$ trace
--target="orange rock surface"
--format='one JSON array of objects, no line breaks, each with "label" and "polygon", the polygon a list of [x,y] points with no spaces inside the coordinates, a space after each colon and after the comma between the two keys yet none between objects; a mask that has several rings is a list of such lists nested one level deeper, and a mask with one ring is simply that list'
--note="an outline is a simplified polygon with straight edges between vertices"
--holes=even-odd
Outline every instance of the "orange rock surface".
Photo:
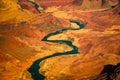
[{"label": "orange rock surface", "polygon": [[[78,30],[69,30],[64,32],[60,34],[49,37],[49,39],[54,40],[67,40],[72,41],[73,45],[78,47],[79,54],[63,55],[49,58],[45,60],[40,63],[41,68],[39,70],[40,73],[44,75],[46,80],[107,80],[107,76],[114,80],[120,80],[120,23],[120,4],[119,0],[108,0],[110,1],[104,0],[32,0],[38,4],[45,9],[40,13],[36,10],[34,4],[26,0],[0,0],[0,18],[1,16],[0,23],[0,80],[33,80],[31,74],[27,71],[33,63],[35,61],[46,56],[54,54],[58,52],[63,52],[72,50],[72,48],[66,44],[62,44],[49,42],[45,42],[41,41],[47,34],[52,33],[59,30],[70,27],[76,28],[78,25],[73,24],[68,20],[76,20],[81,22],[81,23],[85,24],[85,28]],[[108,70],[113,70],[112,74],[104,73],[105,68],[109,68],[109,65],[113,67]]]}]

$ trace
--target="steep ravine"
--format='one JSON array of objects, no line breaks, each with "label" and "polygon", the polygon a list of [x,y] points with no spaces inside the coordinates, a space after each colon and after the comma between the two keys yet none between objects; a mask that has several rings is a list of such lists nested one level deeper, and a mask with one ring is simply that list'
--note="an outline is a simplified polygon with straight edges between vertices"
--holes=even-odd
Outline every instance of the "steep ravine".
[{"label": "steep ravine", "polygon": [[74,20],[70,20],[71,23],[75,23],[80,27],[78,28],[67,28],[57,31],[53,33],[50,33],[43,38],[42,41],[48,42],[59,43],[65,44],[73,48],[71,51],[63,52],[55,53],[52,55],[46,56],[37,60],[34,62],[33,63],[28,70],[31,74],[33,79],[36,80],[44,80],[45,79],[45,75],[44,77],[43,75],[39,73],[40,66],[39,65],[41,61],[42,63],[42,61],[52,57],[64,55],[77,54],[78,52],[79,54],[78,49],[75,45],[73,45],[71,41],[65,40],[48,40],[49,37],[59,34],[63,33],[64,31],[71,30],[78,30],[84,28],[84,24],[82,24],[79,22]]}]

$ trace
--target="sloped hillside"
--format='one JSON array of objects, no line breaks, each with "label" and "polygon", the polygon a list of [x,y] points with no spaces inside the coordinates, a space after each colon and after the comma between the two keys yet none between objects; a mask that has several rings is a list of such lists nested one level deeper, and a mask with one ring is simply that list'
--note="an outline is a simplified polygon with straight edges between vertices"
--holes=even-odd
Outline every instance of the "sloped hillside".
[{"label": "sloped hillside", "polygon": [[18,3],[18,0],[1,0],[0,3],[0,19],[1,17],[0,22],[10,21],[14,22],[25,21],[29,19],[34,16],[32,13],[26,10],[21,8],[20,5],[16,4]]},{"label": "sloped hillside", "polygon": [[[41,74],[42,78],[43,76],[45,80],[120,80],[120,4],[119,0],[0,0],[0,80],[39,80],[34,78]],[[37,72],[37,76],[33,76],[35,75],[34,71]],[[66,52],[70,53],[70,55],[66,55]],[[31,67],[33,67],[31,70],[34,72],[29,71]],[[47,36],[47,40],[43,38]],[[81,22],[82,26],[79,26]],[[42,62],[36,62],[41,61]],[[83,26],[84,23],[84,28]]]}]

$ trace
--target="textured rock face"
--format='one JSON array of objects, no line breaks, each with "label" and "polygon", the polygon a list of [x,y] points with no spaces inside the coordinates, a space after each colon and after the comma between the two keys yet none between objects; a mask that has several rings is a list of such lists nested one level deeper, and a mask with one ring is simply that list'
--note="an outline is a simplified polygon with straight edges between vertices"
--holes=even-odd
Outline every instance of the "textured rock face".
[{"label": "textured rock face", "polygon": [[[36,28],[42,32],[46,32],[47,34],[51,32],[55,32],[56,31],[64,28],[65,27],[69,27],[70,23],[68,20],[54,17],[54,16],[48,13],[49,14],[44,14],[40,16],[38,16],[34,18],[30,21],[28,22],[34,26],[36,26]],[[65,22],[62,22],[63,21]],[[48,27],[47,28],[47,26],[48,26]]]},{"label": "textured rock face", "polygon": [[37,9],[35,8],[39,6],[40,7],[39,10],[47,9],[49,7],[55,6],[64,8],[64,7],[68,6],[67,9],[71,8],[71,6],[73,6],[72,9],[74,6],[74,9],[77,9],[85,11],[88,10],[106,10],[112,8],[113,8],[119,4],[119,0],[19,0],[18,4],[24,9],[26,9],[34,13],[38,13]]},{"label": "textured rock face", "polygon": [[34,3],[33,5],[30,1],[29,3],[29,0],[19,0],[18,4],[20,5],[22,9],[25,9],[31,11],[33,13],[37,14],[38,12],[35,8]]},{"label": "textured rock face", "polygon": [[[20,5],[23,9],[26,9],[34,13],[38,13],[38,11],[36,10],[36,7],[38,7],[38,6],[41,7],[39,8],[40,10],[43,8],[44,9],[44,8],[47,8],[52,6],[65,6],[71,3],[73,0],[19,0],[18,4],[20,4]],[[41,9],[40,9],[41,8]]]},{"label": "textured rock face", "polygon": [[[56,6],[64,6],[69,4],[74,0],[40,0],[39,2],[39,0],[38,1],[43,7],[47,8],[45,7]],[[36,1],[37,1],[37,0],[36,0]]]},{"label": "textured rock face", "polygon": [[103,10],[112,8],[117,5],[119,4],[119,0],[39,0],[41,1],[37,0],[36,1],[42,5],[42,6],[46,8],[52,6],[64,6],[62,7],[72,4],[73,5],[77,5],[80,9],[85,10],[92,10],[103,9]]},{"label": "textured rock face", "polygon": [[98,9],[103,8],[104,9],[113,7],[117,5],[118,3],[119,5],[119,0],[74,0],[74,3],[77,4],[81,3],[80,7],[81,5],[81,9],[88,9],[86,10],[93,9]]},{"label": "textured rock face", "polygon": [[[69,20],[77,20],[85,24],[85,28],[80,30],[69,30],[61,34],[50,37],[49,39],[56,40],[67,40],[72,41],[73,45],[77,46],[80,54],[68,55],[62,55],[57,57],[53,57],[45,60],[40,63],[41,68],[38,71],[44,75],[46,80],[104,80],[109,79],[107,80],[113,79],[120,80],[120,20],[119,22],[120,16],[120,9],[118,0],[31,0],[45,9],[41,14],[36,10],[35,5],[27,0],[1,0],[0,3],[0,80],[32,80],[31,74],[27,70],[36,60],[52,54],[59,52],[64,52],[72,50],[72,48],[66,44],[46,42],[42,42],[43,37],[48,34],[66,28],[71,27],[75,28],[79,26],[69,22]],[[60,8],[55,8],[58,7]]]},{"label": "textured rock face", "polygon": [[0,13],[1,11],[0,16],[1,17],[0,22],[10,21],[15,22],[26,21],[35,15],[33,15],[33,14],[28,11],[21,8],[20,5],[17,4],[18,0],[1,0],[0,3]]}]

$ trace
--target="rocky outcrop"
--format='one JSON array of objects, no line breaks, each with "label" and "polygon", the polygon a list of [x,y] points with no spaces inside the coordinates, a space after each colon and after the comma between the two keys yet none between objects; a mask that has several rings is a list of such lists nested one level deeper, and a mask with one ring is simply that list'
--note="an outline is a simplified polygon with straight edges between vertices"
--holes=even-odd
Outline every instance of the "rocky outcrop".
[{"label": "rocky outcrop", "polygon": [[113,8],[117,5],[119,4],[119,0],[108,0],[110,1],[106,0],[74,0],[73,3],[74,4],[78,4],[76,5],[80,6],[80,9],[85,10],[91,10],[94,9],[92,10],[102,9],[106,9]]},{"label": "rocky outcrop", "polygon": [[18,0],[1,0],[0,3],[0,19],[1,17],[0,22],[2,22],[9,21],[10,23],[10,21],[15,22],[17,22],[26,21],[34,16],[33,14],[26,10],[21,8],[20,5],[17,4]]},{"label": "rocky outcrop", "polygon": [[18,3],[21,7],[23,9],[29,10],[31,12],[36,14],[39,13],[35,8],[35,5],[32,3],[28,1],[30,0],[19,0]]},{"label": "rocky outcrop", "polygon": [[[9,2],[15,3],[13,4],[17,5],[17,8],[19,5],[19,9],[21,6],[21,9],[25,9],[33,13],[37,14],[45,11],[43,10],[46,9],[49,7],[56,6],[56,7],[60,7],[64,9],[64,7],[69,8],[67,9],[71,8],[70,9],[72,8],[81,10],[85,11],[83,10],[104,10],[108,9],[113,8],[118,5],[119,5],[119,0],[108,0],[110,1],[104,0],[65,0],[67,1],[61,0],[56,0],[58,1],[54,0],[49,1],[51,0],[21,0],[17,1],[18,0],[14,1],[8,1],[7,3],[4,1],[5,2],[1,1],[2,6],[1,4],[1,9],[3,6],[5,10],[5,4],[6,5],[8,4],[9,6]],[[7,9],[8,7],[8,6],[6,7]]]},{"label": "rocky outcrop", "polygon": [[[64,6],[69,4],[74,0],[41,0],[39,1],[38,1],[41,5],[42,6],[45,8],[53,6]],[[36,1],[37,1],[38,0],[36,0]]]},{"label": "rocky outcrop", "polygon": [[[69,51],[73,49],[65,44],[60,43],[42,42],[43,37],[48,34],[68,27],[78,27],[78,25],[73,24],[68,21],[72,19],[77,20],[85,24],[85,28],[80,30],[69,30],[57,35],[51,37],[48,39],[59,40],[67,40],[72,41],[73,45],[77,46],[80,53],[73,55],[65,55],[54,57],[47,59],[40,63],[41,67],[39,72],[45,76],[46,80],[88,80],[88,79],[92,80],[105,79],[111,77],[117,80],[120,80],[119,66],[120,58],[120,20],[119,22],[120,14],[120,8],[118,4],[118,0],[61,0],[29,0],[38,4],[44,8],[49,8],[53,6],[55,7],[61,6],[61,7],[50,12],[46,12],[40,13],[36,10],[34,4],[26,0],[1,0],[0,3],[0,80],[32,80],[31,74],[27,70],[32,64],[36,60],[55,53]],[[108,68],[113,71],[110,72],[105,68]],[[101,10],[98,9],[103,9]]]},{"label": "rocky outcrop", "polygon": [[[69,20],[64,19],[60,18],[57,18],[52,15],[48,13],[48,15],[46,12],[45,14],[41,14],[41,16],[38,16],[34,18],[30,21],[28,22],[34,26],[36,26],[36,28],[42,32],[44,32],[49,33],[54,32],[58,30],[63,29],[65,27],[69,27],[70,23]],[[63,21],[64,21],[64,22],[63,23]]]}]

